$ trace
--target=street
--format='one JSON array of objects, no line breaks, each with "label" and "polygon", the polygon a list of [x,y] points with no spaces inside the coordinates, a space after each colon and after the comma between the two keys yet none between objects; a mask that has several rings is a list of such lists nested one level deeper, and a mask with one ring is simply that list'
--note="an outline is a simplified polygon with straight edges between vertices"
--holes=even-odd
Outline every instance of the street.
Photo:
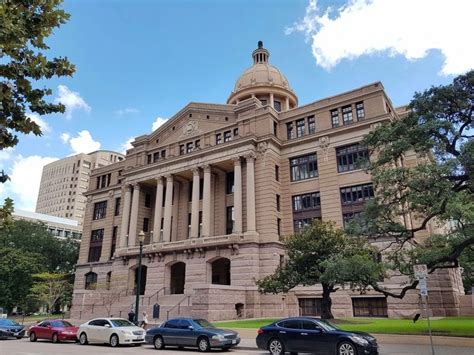
[{"label": "street", "polygon": [[[92,355],[98,354],[103,355],[130,354],[155,354],[156,350],[150,345],[143,345],[140,347],[126,347],[112,348],[107,345],[93,345],[81,346],[75,343],[69,343],[55,344],[45,341],[39,341],[35,343],[30,343],[27,338],[20,340],[0,340],[0,355],[82,355],[85,353]],[[432,355],[429,346],[425,345],[393,344],[381,344],[380,355]],[[466,347],[457,347],[435,346],[436,355],[473,355],[473,349]],[[172,354],[176,355],[183,354],[196,354],[199,352],[195,349],[187,349],[181,350],[175,349],[159,351],[159,354]],[[252,354],[259,355],[268,354],[268,352],[255,350],[239,349],[235,349],[228,352],[238,354]],[[215,350],[210,353],[222,353],[221,351]]]}]

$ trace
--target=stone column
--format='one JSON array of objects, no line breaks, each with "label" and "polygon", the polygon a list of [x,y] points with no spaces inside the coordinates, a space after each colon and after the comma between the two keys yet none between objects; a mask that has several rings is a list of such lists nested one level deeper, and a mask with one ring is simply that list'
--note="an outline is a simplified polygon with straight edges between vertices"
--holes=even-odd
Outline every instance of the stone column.
[{"label": "stone column", "polygon": [[123,202],[121,226],[120,243],[120,248],[125,248],[127,245],[127,241],[128,231],[130,216],[131,192],[131,186],[127,184],[123,188],[122,194],[123,198],[122,197]]},{"label": "stone column", "polygon": [[288,109],[289,111],[290,107],[289,97],[286,97],[285,100],[285,105],[287,111]]},{"label": "stone column", "polygon": [[270,103],[269,101],[270,106],[274,109],[274,94],[272,93],[270,93]]},{"label": "stone column", "polygon": [[238,158],[234,158],[234,204],[235,226],[235,233],[242,233],[243,229],[242,216],[242,179],[241,162],[240,157],[236,157]]},{"label": "stone column", "polygon": [[247,203],[247,232],[256,232],[255,199],[255,172],[254,174],[255,169],[254,165],[255,159],[254,155],[250,155],[246,157],[247,169],[247,183],[246,187],[247,187],[246,191]]},{"label": "stone column", "polygon": [[133,186],[133,191],[130,222],[129,240],[128,245],[131,246],[135,246],[136,242],[137,231],[138,223],[139,198],[140,196],[140,186],[137,182]]},{"label": "stone column", "polygon": [[202,220],[203,218],[202,236],[205,237],[211,236],[211,212],[212,214],[211,207],[211,168],[209,165],[205,165],[203,169],[204,171],[204,175],[203,198],[203,207]]},{"label": "stone column", "polygon": [[200,185],[200,175],[199,168],[195,168],[193,171],[192,197],[191,212],[191,227],[190,238],[197,238],[199,234],[199,207]]},{"label": "stone column", "polygon": [[153,234],[153,243],[157,243],[157,242],[161,241],[160,230],[161,232],[161,221],[162,217],[163,193],[164,188],[163,183],[162,177],[157,177],[157,187],[155,203],[154,217]]},{"label": "stone column", "polygon": [[172,214],[173,192],[173,184],[174,184],[172,175],[166,175],[166,181],[167,185],[166,186],[165,207],[164,216],[164,224],[163,241],[168,243],[171,239],[171,220]]}]

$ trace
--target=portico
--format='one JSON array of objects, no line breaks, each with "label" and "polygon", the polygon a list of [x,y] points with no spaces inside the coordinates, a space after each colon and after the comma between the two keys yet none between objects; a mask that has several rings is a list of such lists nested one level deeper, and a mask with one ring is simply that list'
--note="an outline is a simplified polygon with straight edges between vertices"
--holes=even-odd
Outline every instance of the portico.
[{"label": "portico", "polygon": [[[255,208],[255,155],[252,151],[246,154],[237,155],[223,161],[197,164],[185,170],[181,170],[165,175],[158,171],[153,179],[146,177],[139,179],[129,178],[134,181],[126,183],[122,192],[122,221],[120,237],[120,248],[125,249],[137,246],[137,235],[141,229],[139,221],[142,191],[145,186],[154,193],[153,211],[149,214],[153,220],[149,238],[150,244],[165,243],[185,239],[204,238],[227,234],[256,233]],[[219,232],[212,223],[212,217],[216,215],[216,207],[219,203],[233,210],[233,224],[232,233],[227,233],[228,228]],[[226,179],[230,178],[229,173],[233,174],[233,184],[232,191],[225,191]],[[245,182],[243,178],[242,167],[245,167]],[[243,228],[244,224],[244,212],[246,216],[246,229]],[[243,203],[244,185],[245,187],[245,207]]]}]

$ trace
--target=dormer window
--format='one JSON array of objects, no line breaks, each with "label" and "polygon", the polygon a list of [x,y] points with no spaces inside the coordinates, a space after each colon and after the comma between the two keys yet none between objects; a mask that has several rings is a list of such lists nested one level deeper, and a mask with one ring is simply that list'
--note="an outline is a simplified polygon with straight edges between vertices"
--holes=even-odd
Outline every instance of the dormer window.
[{"label": "dormer window", "polygon": [[281,102],[279,101],[274,101],[274,108],[277,112],[281,112]]}]

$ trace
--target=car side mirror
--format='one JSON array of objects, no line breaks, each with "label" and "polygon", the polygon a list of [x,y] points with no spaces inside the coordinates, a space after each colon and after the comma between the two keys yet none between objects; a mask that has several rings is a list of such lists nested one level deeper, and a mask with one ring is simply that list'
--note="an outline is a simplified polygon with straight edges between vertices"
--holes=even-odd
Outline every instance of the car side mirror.
[{"label": "car side mirror", "polygon": [[110,324],[105,324],[104,327],[109,328],[111,327]]},{"label": "car side mirror", "polygon": [[190,326],[188,326],[189,331],[190,330],[194,330],[194,328],[191,324]]}]

